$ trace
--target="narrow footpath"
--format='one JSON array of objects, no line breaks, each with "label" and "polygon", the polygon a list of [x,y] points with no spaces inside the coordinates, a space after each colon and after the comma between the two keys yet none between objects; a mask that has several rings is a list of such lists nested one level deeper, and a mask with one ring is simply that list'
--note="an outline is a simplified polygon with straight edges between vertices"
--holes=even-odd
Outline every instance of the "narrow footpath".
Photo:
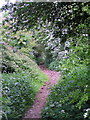
[{"label": "narrow footpath", "polygon": [[40,89],[36,97],[36,101],[35,99],[33,106],[32,104],[32,108],[27,111],[24,118],[22,119],[25,120],[27,118],[29,119],[27,120],[35,118],[41,118],[41,113],[44,106],[46,102],[46,98],[47,98],[50,92],[50,88],[56,84],[57,84],[60,76],[60,73],[58,72],[47,69],[44,65],[41,65],[40,67],[43,72],[47,75],[48,75],[49,79],[46,83],[45,81],[45,83]]}]

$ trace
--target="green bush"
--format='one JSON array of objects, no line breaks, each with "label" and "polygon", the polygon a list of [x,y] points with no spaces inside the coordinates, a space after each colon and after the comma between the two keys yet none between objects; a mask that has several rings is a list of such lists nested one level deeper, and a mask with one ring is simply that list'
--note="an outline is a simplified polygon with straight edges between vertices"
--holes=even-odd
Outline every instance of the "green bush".
[{"label": "green bush", "polygon": [[30,74],[25,72],[26,73],[22,72],[24,73],[19,73],[15,74],[17,73],[9,74],[3,74],[2,78],[3,86],[3,95],[2,93],[3,97],[2,96],[3,103],[2,101],[3,106],[3,110],[5,114],[6,114],[8,118],[16,118],[20,117],[27,107],[30,106],[33,101],[33,100],[35,96],[35,92],[33,87],[35,87],[32,84],[32,77],[31,79]]},{"label": "green bush", "polygon": [[[2,52],[3,54],[2,58],[2,62],[6,64],[8,66],[5,68],[5,72],[3,72],[2,77],[2,86],[3,84],[2,91],[2,120],[9,119],[19,119],[28,108],[29,107],[32,105],[35,98],[35,96],[39,89],[44,83],[44,82],[48,80],[47,76],[42,72],[35,62],[32,61],[28,55],[24,52],[19,51],[15,53],[13,53],[12,49],[8,46],[6,45]],[[9,68],[9,67],[14,69],[13,73],[12,71],[11,73],[9,69],[8,73],[6,68],[10,69]],[[2,69],[2,66],[1,67]]]},{"label": "green bush", "polygon": [[[90,89],[89,82],[90,78],[90,74],[88,74],[88,71],[86,66],[82,65],[80,67],[76,67],[72,70],[73,71],[67,74],[68,75],[63,76],[62,80],[60,81],[58,85],[55,86],[52,90],[51,94],[49,96],[47,104],[43,111],[42,116],[45,119],[51,119],[68,120],[79,120],[90,119],[90,93],[89,95]],[[86,113],[86,117],[85,115]]]},{"label": "green bush", "polygon": [[[4,113],[5,114],[7,114],[6,115],[8,119],[13,118],[11,119],[16,118],[17,118],[21,117],[23,112],[25,112],[26,109],[31,106],[35,98],[35,96],[38,91],[38,90],[45,80],[46,80],[46,76],[34,73],[30,72],[32,73],[26,72],[28,71],[23,71],[23,72],[10,74],[6,74],[4,73],[2,77],[2,83],[3,87],[2,92],[2,103],[3,107],[2,105],[3,112],[4,114],[3,115],[3,119],[5,119]],[[44,81],[43,80],[44,78]]]},{"label": "green bush", "polygon": [[58,60],[54,60],[56,61],[51,62],[49,66],[49,69],[53,70],[60,71],[60,61]]},{"label": "green bush", "polygon": [[50,119],[69,120],[90,120],[90,62],[89,57],[90,46],[88,41],[89,41],[88,37],[83,36],[83,34],[80,34],[77,38],[77,36],[72,37],[67,40],[71,39],[68,51],[67,57],[62,58],[58,66],[57,61],[55,64],[55,61],[50,64],[50,67],[54,69],[56,69],[56,65],[57,66],[59,67],[59,71],[62,71],[62,77],[60,82],[56,86],[52,88],[51,94],[49,95],[47,104],[44,109],[42,113],[42,118],[45,119]]}]

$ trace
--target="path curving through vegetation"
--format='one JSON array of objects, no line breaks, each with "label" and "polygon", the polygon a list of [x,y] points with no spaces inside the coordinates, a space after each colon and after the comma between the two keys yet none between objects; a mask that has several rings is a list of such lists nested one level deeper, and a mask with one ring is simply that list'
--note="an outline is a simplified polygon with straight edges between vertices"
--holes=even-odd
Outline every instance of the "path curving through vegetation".
[{"label": "path curving through vegetation", "polygon": [[60,76],[60,72],[53,71],[48,69],[43,65],[40,65],[40,67],[45,74],[48,75],[49,79],[46,83],[45,81],[45,83],[40,89],[36,97],[36,101],[35,99],[33,106],[32,104],[32,108],[27,111],[23,120],[27,118],[29,119],[32,118],[41,118],[41,113],[44,106],[46,102],[46,98],[47,98],[50,92],[50,88],[56,84],[57,84]]}]

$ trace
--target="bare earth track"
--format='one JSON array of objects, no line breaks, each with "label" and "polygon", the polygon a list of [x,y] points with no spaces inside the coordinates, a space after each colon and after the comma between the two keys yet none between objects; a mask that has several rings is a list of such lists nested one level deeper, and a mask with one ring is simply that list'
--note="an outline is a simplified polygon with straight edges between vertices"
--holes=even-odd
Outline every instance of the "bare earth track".
[{"label": "bare earth track", "polygon": [[36,118],[41,118],[41,113],[44,106],[46,102],[46,98],[47,98],[50,92],[50,87],[53,86],[58,83],[59,77],[60,77],[60,73],[58,72],[47,69],[45,66],[41,65],[40,67],[45,74],[48,75],[49,79],[49,81],[45,82],[45,83],[40,89],[36,97],[36,101],[35,99],[33,106],[32,104],[32,108],[27,111],[24,118],[22,119],[24,120],[29,119],[27,120],[31,119]]}]

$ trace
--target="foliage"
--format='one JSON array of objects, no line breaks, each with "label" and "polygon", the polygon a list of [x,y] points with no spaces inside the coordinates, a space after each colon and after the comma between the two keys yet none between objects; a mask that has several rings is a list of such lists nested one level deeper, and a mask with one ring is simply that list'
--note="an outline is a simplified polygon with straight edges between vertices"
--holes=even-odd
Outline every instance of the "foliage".
[{"label": "foliage", "polygon": [[[59,29],[62,28],[61,31],[64,28],[66,28],[66,24],[69,28],[71,27],[71,28],[76,24],[77,26],[77,22],[79,24],[80,22],[84,20],[88,17],[87,13],[89,13],[89,9],[88,2],[86,3],[66,3],[68,2],[62,3],[55,3],[43,2],[37,3],[25,2],[21,2],[23,3],[9,4],[7,5],[2,7],[2,10],[9,10],[9,15],[6,19],[6,21],[10,23],[10,27],[12,28],[13,26],[13,30],[16,31],[22,29],[28,29],[33,28],[33,26],[37,25],[37,26],[41,24],[47,20],[50,22],[55,23],[53,27],[57,27],[58,25]],[[80,19],[77,18],[80,17]],[[82,10],[83,7],[83,12]],[[71,26],[69,26],[70,24]]]},{"label": "foliage", "polygon": [[25,48],[29,46],[30,48],[31,50],[32,48],[32,47],[36,45],[35,41],[32,37],[32,32],[30,31],[24,30],[20,30],[16,32],[17,33],[12,32],[8,29],[9,25],[5,24],[5,25],[0,26],[1,33],[0,33],[2,37],[2,41],[3,41],[11,46],[15,49],[17,50],[23,47]]},{"label": "foliage", "polygon": [[60,71],[60,61],[56,60],[52,62],[51,62],[49,66],[49,69],[53,70]]},{"label": "foliage", "polygon": [[[47,104],[44,109],[42,115],[43,118],[46,119],[53,119],[74,120],[78,120],[83,119],[81,120],[87,119],[89,120],[90,118],[90,80],[89,82],[90,76],[89,71],[90,67],[88,65],[90,56],[89,56],[88,52],[90,45],[88,44],[89,38],[87,34],[87,28],[85,33],[84,31],[84,35],[80,30],[80,32],[78,36],[68,38],[68,40],[70,43],[69,47],[68,48],[68,58],[62,57],[64,58],[59,61],[59,65],[58,65],[54,67],[53,66],[49,66],[55,69],[57,68],[57,66],[60,68],[58,69],[62,71],[62,78],[58,85],[57,85],[53,88],[51,93],[49,96]],[[85,23],[84,26],[81,24],[80,24],[78,29],[82,30],[81,27],[82,25],[84,30],[86,28]],[[55,62],[53,62],[49,65],[51,65]],[[58,62],[56,63],[58,64]]]},{"label": "foliage", "polygon": [[[90,46],[89,42],[88,21],[87,19],[87,24],[85,20],[84,24],[79,24],[77,27],[78,35],[76,36],[72,36],[67,38],[67,42],[69,42],[68,51],[67,57],[66,55],[62,56],[62,58],[59,62],[59,65],[55,66],[54,70],[55,69],[59,66],[59,70],[63,71],[62,72],[62,78],[58,85],[57,85],[53,88],[51,93],[49,96],[47,104],[44,109],[42,115],[43,118],[46,119],[53,119],[74,120],[78,120],[83,119],[81,120],[87,119],[89,120],[90,118],[90,80],[89,82],[90,76],[89,72],[90,68],[90,64],[89,59],[90,59],[89,50]],[[53,68],[53,66],[50,66],[55,62],[52,62],[49,66]],[[58,65],[58,62],[57,63]]]},{"label": "foliage", "polygon": [[[42,114],[42,118],[47,119],[53,119],[74,120],[78,120],[83,119],[81,120],[87,119],[89,120],[90,118],[90,80],[89,82],[90,76],[89,72],[90,68],[90,64],[89,59],[90,59],[89,50],[90,46],[89,42],[88,21],[87,19],[84,23],[85,24],[79,24],[77,27],[78,35],[76,36],[67,37],[67,42],[69,42],[68,51],[68,53],[66,57],[65,55],[60,58],[63,58],[59,61],[59,65],[55,66],[54,70],[55,69],[59,66],[59,70],[61,70],[63,75],[61,80],[58,85],[57,85],[53,88],[51,93],[49,96],[47,104],[44,109]],[[55,62],[52,62],[49,66],[53,68],[53,66],[50,66]],[[87,24],[86,22],[87,21]],[[58,65],[58,62],[57,63]]]},{"label": "foliage", "polygon": [[[90,101],[90,80],[89,82],[90,77],[89,73],[90,73],[90,40],[89,26],[90,28],[89,20],[90,22],[90,12],[89,7],[90,3],[89,2],[83,3],[74,2],[66,3],[51,3],[47,2],[43,3],[39,3],[23,2],[24,3],[9,4],[3,7],[2,6],[2,10],[8,11],[8,15],[5,20],[4,22],[5,26],[7,22],[8,26],[5,28],[10,31],[10,35],[16,36],[16,40],[14,45],[16,44],[22,46],[26,47],[26,41],[30,41],[32,38],[28,39],[27,35],[21,34],[22,30],[29,30],[33,31],[33,38],[37,43],[43,46],[43,52],[39,51],[38,46],[36,51],[35,51],[38,55],[38,50],[40,53],[44,53],[44,60],[47,65],[50,69],[54,69],[59,71],[62,70],[62,75],[63,75],[62,79],[59,84],[54,87],[48,99],[48,102],[42,114],[43,118],[48,119],[78,120],[90,119],[90,105],[89,107]],[[12,62],[10,63],[15,62],[15,67],[16,65],[20,68],[18,70],[16,66],[15,72],[19,72],[23,70],[28,71],[33,74],[33,69],[30,65],[30,61],[29,63],[30,58],[26,57],[21,53],[19,55],[21,54],[20,58],[16,55],[18,54],[13,53],[15,57],[13,60],[8,57],[4,58],[11,61]],[[40,58],[33,58],[36,59],[37,63],[41,62],[42,60],[41,55]],[[15,39],[15,37],[12,39],[10,43],[13,43]],[[27,52],[25,50],[24,54],[26,53],[29,55],[27,49]],[[30,45],[31,49],[33,48]],[[28,61],[28,65],[26,61]],[[12,66],[12,63],[11,65],[8,66]]]},{"label": "foliage", "polygon": [[62,79],[59,83],[59,84],[55,86],[52,90],[51,94],[49,96],[47,104],[44,109],[42,116],[43,118],[48,119],[54,119],[73,120],[80,120],[80,119],[84,120],[84,118],[87,119],[89,119],[90,115],[88,112],[85,118],[85,111],[90,110],[89,106],[90,100],[90,96],[89,92],[90,86],[89,82],[90,76],[88,73],[87,67],[85,65],[81,65],[81,66],[73,68],[72,72],[70,72],[66,75],[64,75]]},{"label": "foliage", "polygon": [[51,22],[51,26],[53,30],[54,36],[57,37],[61,38],[60,42],[63,43],[67,40],[67,35],[72,36],[76,35],[77,29],[75,28],[79,25],[78,24],[82,23],[89,18],[89,2],[84,3],[78,2],[74,3],[76,2],[68,3],[70,2],[55,2],[57,3],[49,2],[51,3],[47,2],[34,3],[32,2],[21,2],[23,3],[9,4],[7,5],[2,7],[2,11],[7,11],[8,9],[8,16],[6,18],[6,23],[10,24],[9,29],[11,29],[12,32],[15,32],[24,29],[30,30],[30,28],[34,29],[35,27],[37,30],[40,29],[43,24],[43,23],[50,22]]},{"label": "foliage", "polygon": [[36,42],[37,45],[33,47],[33,51],[34,59],[37,64],[44,64],[46,55],[45,54],[44,46],[43,45]]},{"label": "foliage", "polygon": [[18,52],[14,53],[12,49],[7,45],[3,45],[2,50],[3,55],[2,58],[2,62],[11,65],[9,66],[15,70],[13,71],[4,71],[2,75],[2,86],[3,84],[2,91],[2,101],[3,107],[2,105],[3,114],[3,118],[1,119],[6,119],[6,118],[10,119],[14,119],[15,118],[19,119],[22,115],[32,104],[35,98],[35,96],[39,89],[42,84],[47,80],[47,76],[42,73],[42,72],[38,67],[36,63],[31,60],[29,56],[24,52],[24,53],[19,50]]},{"label": "foliage", "polygon": [[[36,93],[34,89],[36,88],[32,85],[33,79],[36,81],[37,80],[35,80],[37,76],[34,76],[33,74],[33,78],[29,77],[31,76],[31,74],[27,72],[23,72],[21,73],[5,74],[3,74],[2,78],[3,88],[2,95],[3,93],[2,102],[3,106],[2,107],[4,114],[6,114],[8,118],[8,119],[13,118],[19,118],[26,109],[27,107],[31,105],[34,99],[35,95],[35,93]],[[5,116],[3,116],[4,118],[5,120]]]},{"label": "foliage", "polygon": [[[86,3],[79,3],[66,4],[65,2],[65,5],[61,3],[56,3],[56,5],[52,4],[51,5],[53,9],[54,7],[53,14],[52,16],[48,16],[51,17],[52,18],[51,21],[48,22],[48,17],[47,19],[43,24],[43,22],[39,23],[42,24],[38,26],[37,30],[33,28],[35,31],[35,33],[33,35],[37,42],[41,44],[45,47],[45,52],[46,58],[45,60],[46,64],[50,64],[51,62],[55,61],[55,58],[59,59],[61,62],[62,58],[68,58],[69,51],[71,50],[71,46],[70,46],[72,43],[72,46],[78,46],[79,41],[83,41],[83,39],[84,35],[88,35],[84,37],[88,37],[89,36],[89,32],[88,27],[90,26],[89,23],[90,18],[89,15],[89,7],[86,7],[87,6],[90,4]],[[59,15],[54,14],[55,11],[59,12],[57,14]],[[52,15],[52,11],[51,14],[49,14],[49,12],[48,11],[48,15]],[[59,9],[61,6],[61,11],[59,11]],[[54,21],[52,24],[52,19],[54,19]],[[85,8],[86,8],[88,9],[86,10]],[[47,16],[45,13],[46,17],[47,17]],[[42,6],[42,3],[41,4]],[[46,6],[46,3],[45,4]],[[49,7],[49,4],[48,5]],[[32,6],[33,8],[33,5]],[[81,19],[78,19],[79,18]]]},{"label": "foliage", "polygon": [[[38,42],[44,46],[45,48],[45,57],[46,55],[45,61],[47,65],[56,60],[53,58],[58,58],[60,61],[64,56],[67,57],[68,52],[69,42],[68,38],[72,37],[72,39],[80,34],[80,32],[78,26],[79,25],[85,25],[86,27],[86,29],[81,30],[83,34],[85,34],[87,30],[87,34],[89,34],[88,29],[90,16],[89,18],[89,2],[84,3],[78,2],[80,3],[76,2],[68,3],[69,2],[61,3],[63,2],[59,3],[58,2],[54,3],[44,2],[45,3],[39,2],[41,3],[21,2],[23,3],[9,4],[7,5],[2,7],[2,11],[7,11],[8,9],[8,15],[5,20],[5,25],[7,22],[9,26],[6,28],[10,29],[10,34],[13,33],[13,34],[18,31],[23,30],[30,30],[34,33],[33,36],[36,40]],[[41,61],[39,58],[37,61]],[[75,39],[71,41],[76,41]]]}]

